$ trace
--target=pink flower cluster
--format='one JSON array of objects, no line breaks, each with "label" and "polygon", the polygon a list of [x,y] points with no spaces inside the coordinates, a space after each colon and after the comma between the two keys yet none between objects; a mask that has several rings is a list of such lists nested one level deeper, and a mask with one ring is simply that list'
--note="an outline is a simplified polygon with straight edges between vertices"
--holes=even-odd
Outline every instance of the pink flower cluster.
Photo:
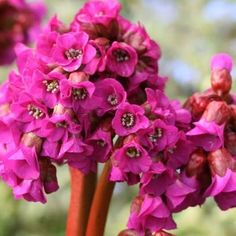
[{"label": "pink flower cluster", "polygon": [[140,24],[133,24],[119,15],[121,6],[117,0],[89,0],[77,14],[68,28],[54,16],[37,40],[36,48],[32,49],[20,44],[16,47],[18,71],[10,73],[8,80],[2,85],[0,92],[0,176],[12,188],[15,198],[24,200],[46,202],[45,193],[52,193],[58,189],[55,165],[67,164],[85,173],[96,172],[98,163],[112,162],[110,181],[126,182],[130,185],[140,183],[139,194],[133,201],[127,231],[139,236],[154,235],[170,235],[162,229],[172,229],[176,227],[171,214],[202,203],[209,196],[214,196],[220,207],[224,209],[235,206],[235,173],[234,156],[236,156],[235,143],[236,138],[235,134],[236,100],[229,92],[232,81],[230,75],[232,63],[228,55],[219,55],[212,60],[212,89],[200,94],[193,95],[186,103],[185,110],[179,102],[169,100],[164,91],[166,79],[158,75],[158,61],[161,55],[160,48],[149,36]]},{"label": "pink flower cluster", "polygon": [[[189,207],[203,204],[207,197],[213,197],[221,210],[226,210],[236,206],[236,100],[234,95],[230,94],[232,79],[230,73],[232,69],[232,59],[226,54],[217,54],[212,58],[211,69],[211,82],[212,88],[202,93],[196,93],[186,101],[185,108],[190,112],[191,116],[183,109],[179,110],[175,103],[171,103],[158,91],[154,92],[150,88],[146,88],[147,98],[145,105],[146,111],[145,115],[150,119],[148,128],[138,130],[135,135],[126,137],[121,148],[115,151],[112,157],[113,163],[113,169],[111,175],[111,180],[125,181],[129,184],[140,182],[139,193],[132,204],[128,225],[129,229],[121,232],[120,236],[153,235],[169,235],[163,229],[172,229],[176,226],[172,218],[172,213],[177,213]],[[168,117],[160,116],[168,113]]]},{"label": "pink flower cluster", "polygon": [[236,206],[236,119],[236,102],[235,97],[230,91],[232,83],[232,79],[230,73],[232,69],[232,59],[226,54],[219,54],[212,57],[211,68],[211,88],[202,93],[197,93],[188,99],[185,105],[186,108],[190,110],[193,115],[193,123],[192,128],[187,134],[189,140],[193,142],[196,150],[192,155],[186,172],[190,179],[197,183],[199,187],[199,192],[202,194],[204,201],[206,197],[213,196],[220,209],[225,210]]},{"label": "pink flower cluster", "polygon": [[15,45],[18,43],[29,43],[33,41],[37,37],[40,30],[40,24],[43,17],[46,9],[44,5],[39,1],[37,3],[33,3],[29,4],[24,0],[0,0],[0,65],[3,65],[12,63],[16,56],[14,50]]},{"label": "pink flower cluster", "polygon": [[[69,28],[55,17],[52,18],[36,42],[36,47],[32,49],[20,44],[16,47],[18,71],[11,72],[7,81],[1,86],[0,97],[0,126],[1,132],[0,173],[4,181],[12,188],[15,198],[24,198],[30,201],[46,202],[45,193],[51,193],[58,189],[55,164],[67,164],[80,170],[86,174],[92,171],[96,172],[98,163],[104,163],[109,159],[114,147],[114,139],[123,139],[129,135],[149,127],[149,120],[145,113],[144,105],[147,99],[147,93],[153,103],[155,100],[155,93],[160,93],[164,100],[166,99],[162,91],[165,80],[157,75],[158,69],[157,61],[160,57],[160,48],[148,35],[140,24],[133,24],[119,15],[121,5],[116,1],[89,1],[78,13]],[[135,170],[135,176],[143,170],[143,168]],[[145,152],[144,162],[149,155]],[[137,143],[137,149],[142,147]],[[153,89],[146,90],[149,86]]]}]

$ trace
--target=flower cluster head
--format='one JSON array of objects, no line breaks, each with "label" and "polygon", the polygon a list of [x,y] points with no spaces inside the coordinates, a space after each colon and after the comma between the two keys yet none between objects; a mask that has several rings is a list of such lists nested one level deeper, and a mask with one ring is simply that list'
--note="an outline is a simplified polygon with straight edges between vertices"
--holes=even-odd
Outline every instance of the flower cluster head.
[{"label": "flower cluster head", "polygon": [[14,50],[15,45],[18,43],[22,43],[27,44],[35,40],[40,30],[40,23],[45,13],[46,8],[40,1],[30,4],[23,0],[1,0],[0,3],[0,65],[4,65],[13,62],[16,56]]},{"label": "flower cluster head", "polygon": [[[234,179],[235,133],[235,125],[236,109],[234,104],[236,100],[229,92],[231,85],[230,71],[232,66],[227,56],[212,61],[212,89],[202,94],[193,95],[186,103],[186,109],[176,100],[172,101],[166,96],[164,90],[166,79],[158,74],[158,64],[161,54],[159,45],[153,41],[141,24],[133,24],[120,15],[121,6],[117,0],[89,0],[76,15],[69,27],[65,25],[55,17],[51,19],[44,31],[39,35],[35,48],[29,48],[21,44],[16,46],[18,71],[11,72],[7,81],[0,88],[0,176],[12,188],[15,198],[38,202],[46,202],[45,193],[51,193],[59,189],[56,173],[56,165],[67,164],[85,173],[96,172],[98,163],[112,162],[110,181],[125,182],[130,185],[140,183],[138,196],[133,201],[127,230],[121,232],[120,235],[136,235],[140,236],[155,235],[171,235],[165,231],[176,227],[172,214],[188,207],[203,203],[207,196],[214,196],[221,207],[225,209],[234,205],[234,198],[230,196],[235,192],[233,183]],[[226,201],[229,194],[230,202]],[[227,79],[227,86],[223,81]],[[199,108],[195,103],[200,103]]]},{"label": "flower cluster head", "polygon": [[189,98],[185,104],[185,106],[193,115],[193,122],[191,130],[188,131],[187,136],[190,141],[194,144],[196,150],[192,155],[189,163],[186,169],[186,176],[198,183],[198,191],[201,192],[204,200],[208,197],[212,196],[221,210],[226,210],[236,206],[236,188],[235,184],[236,178],[236,120],[236,104],[235,95],[230,94],[232,79],[230,73],[232,69],[232,59],[229,55],[222,53],[213,56],[211,63],[211,88],[201,93],[194,94]]}]

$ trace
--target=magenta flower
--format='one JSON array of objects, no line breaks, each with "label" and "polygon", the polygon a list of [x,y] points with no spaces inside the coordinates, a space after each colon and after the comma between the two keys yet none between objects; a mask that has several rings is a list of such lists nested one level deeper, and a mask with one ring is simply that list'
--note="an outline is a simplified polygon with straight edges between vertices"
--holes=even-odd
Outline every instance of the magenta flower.
[{"label": "magenta flower", "polygon": [[106,68],[107,57],[106,54],[106,49],[108,46],[109,41],[105,38],[99,38],[95,40],[91,40],[90,43],[96,50],[96,54],[94,58],[88,63],[85,66],[84,71],[89,74],[93,74],[97,71],[99,72],[103,72]]},{"label": "magenta flower", "polygon": [[208,189],[206,190],[205,195],[206,196],[213,196],[217,204],[221,210],[227,210],[236,206],[236,196],[235,198],[236,190],[235,184],[236,182],[236,172],[231,171],[233,170],[228,169],[224,176],[221,176],[217,175],[212,178],[212,182]]},{"label": "magenta flower", "polygon": [[118,109],[115,114],[115,116],[113,120],[112,121],[112,126],[116,133],[117,134],[121,136],[125,136],[129,134],[134,133],[141,129],[144,129],[148,127],[149,123],[148,119],[144,116],[144,111],[141,107],[136,105],[132,105],[128,103],[123,103]]},{"label": "magenta flower", "polygon": [[[97,114],[100,116],[104,115],[104,113],[105,113],[112,110],[116,110],[120,105],[126,101],[126,93],[124,89],[121,84],[114,79],[102,79],[96,83],[95,86],[96,88],[91,101],[91,106],[96,107],[97,109]],[[96,104],[94,104],[94,101],[96,101]]]},{"label": "magenta flower", "polygon": [[33,41],[38,35],[40,31],[40,24],[46,10],[44,5],[40,2],[32,4],[27,3],[25,0],[5,0],[0,2],[0,20],[1,24],[0,29],[1,33],[0,40],[0,65],[3,65],[12,63],[16,56],[14,50],[15,45],[18,43],[23,43],[27,44]]},{"label": "magenta flower", "polygon": [[55,44],[53,49],[52,56],[53,60],[57,65],[62,67],[65,70],[69,72],[75,71],[80,68],[81,65],[89,63],[95,56],[96,54],[96,49],[88,43],[89,37],[86,33],[82,32],[78,32],[74,33],[70,32],[72,33],[66,33],[58,36]]},{"label": "magenta flower", "polygon": [[184,109],[178,100],[175,100],[171,101],[171,103],[172,106],[175,110],[175,115],[176,113],[175,120],[176,118],[175,122],[176,124],[179,128],[188,129],[192,118],[191,114],[188,110]]},{"label": "magenta flower", "polygon": [[37,159],[37,155],[35,149],[35,148],[22,147],[21,149],[15,150],[12,154],[11,152],[6,155],[3,160],[5,169],[5,171],[11,172],[15,174],[18,178],[23,179],[37,179],[39,176],[39,167]]},{"label": "magenta flower", "polygon": [[167,163],[166,162],[167,166],[168,166],[174,169],[175,169],[187,164],[189,160],[191,152],[192,154],[194,147],[194,146],[186,137],[184,132],[180,132],[178,141],[172,146],[168,148],[164,151],[164,155],[166,159]]},{"label": "magenta flower", "polygon": [[163,229],[174,229],[176,226],[171,216],[171,214],[169,210],[160,197],[155,197],[155,198],[148,195],[144,195],[143,198],[141,197],[137,197],[142,199],[136,199],[133,203],[133,205],[131,208],[131,214],[129,218],[128,225],[128,229],[133,229],[137,231],[142,235],[143,234],[147,231],[149,231],[152,233],[159,231]]},{"label": "magenta flower", "polygon": [[141,72],[155,73],[158,71],[158,67],[156,62],[159,60],[161,55],[161,51],[159,45],[151,39],[142,25],[138,24],[130,24],[126,22],[124,23],[124,19],[122,19],[122,27],[121,27],[124,32],[122,36],[124,42],[128,44],[134,48],[137,52],[139,56],[138,69]]},{"label": "magenta flower", "polygon": [[4,181],[13,189],[13,193],[16,199],[24,198],[29,201],[39,201],[45,204],[46,200],[43,191],[43,184],[40,178],[41,172],[38,161],[38,152],[41,145],[41,141],[38,137],[31,133],[28,133],[23,136],[21,140],[21,144],[16,148],[11,150],[2,157],[3,168],[1,171],[1,175]]},{"label": "magenta flower", "polygon": [[118,33],[118,24],[117,20],[121,7],[120,3],[116,0],[89,0],[84,6],[77,14],[74,19],[71,25],[72,30],[76,31],[78,30],[82,30],[86,32],[93,38],[104,37],[109,38],[114,38]]},{"label": "magenta flower", "polygon": [[144,173],[140,181],[141,185],[140,193],[143,195],[148,194],[152,196],[160,196],[165,192],[169,185],[171,185],[175,180],[175,178],[173,170],[171,169],[166,168],[162,163],[154,163],[149,171],[144,172]]},{"label": "magenta flower", "polygon": [[178,179],[172,184],[173,185],[168,186],[165,194],[167,198],[168,202],[168,206],[170,210],[171,209],[172,212],[179,212],[183,210],[192,205],[192,202],[194,198],[194,193],[198,190],[196,190],[195,186],[190,186],[182,182]]},{"label": "magenta flower", "polygon": [[75,136],[72,136],[72,137],[63,142],[63,144],[61,147],[59,154],[59,158],[64,160],[71,166],[78,169],[84,173],[86,174],[90,172],[91,171],[96,172],[96,164],[95,159],[92,158],[91,155],[93,151],[93,147],[84,143],[80,139]]},{"label": "magenta flower", "polygon": [[132,75],[135,69],[138,60],[137,55],[135,50],[127,44],[123,43],[115,42],[114,41],[112,45],[107,52],[107,65],[108,69],[112,72],[114,72],[123,77],[128,77]]},{"label": "magenta flower", "polygon": [[43,118],[47,117],[47,108],[43,105],[37,101],[28,94],[23,92],[20,96],[18,101],[14,102],[11,106],[11,110],[14,114],[15,115],[15,119],[23,123],[29,124],[28,125],[28,127],[23,128],[28,131],[32,131],[39,128],[41,125]]},{"label": "magenta flower", "polygon": [[147,104],[151,106],[151,112],[158,118],[160,118],[167,122],[169,124],[175,124],[176,116],[176,114],[175,107],[172,106],[169,99],[168,98],[164,93],[163,91],[156,89],[158,90],[152,90],[154,89],[147,88],[145,90],[147,97]]},{"label": "magenta flower", "polygon": [[140,179],[140,178],[139,174],[134,174],[130,172],[123,172],[119,167],[113,166],[110,174],[109,179],[110,181],[121,182],[125,182],[129,185],[133,185],[139,183]]},{"label": "magenta flower", "polygon": [[47,107],[52,108],[58,103],[60,95],[60,81],[66,78],[63,74],[57,72],[53,72],[53,71],[48,74],[47,75],[42,73],[42,72],[38,70],[34,72],[31,83],[28,86],[27,84],[29,92],[33,90],[34,90],[35,94],[34,96],[39,100],[43,102]]},{"label": "magenta flower", "polygon": [[227,55],[229,54],[223,53],[219,53],[213,56],[215,57],[212,57],[211,62],[211,69],[214,70],[218,70],[225,69],[229,71],[229,73],[232,69],[233,65],[231,56]]},{"label": "magenta flower", "polygon": [[156,152],[162,151],[166,148],[170,148],[174,146],[177,141],[179,137],[178,130],[175,126],[169,125],[168,125],[163,121],[159,119],[156,119],[147,129],[138,131],[138,135],[142,144],[143,145],[149,149],[147,150],[152,150]]},{"label": "magenta flower", "polygon": [[13,192],[15,198],[17,199],[21,199],[23,198],[27,200],[28,201],[37,202],[46,203],[46,199],[44,194],[43,191],[43,186],[42,182],[38,179],[34,180],[24,180],[14,187]]},{"label": "magenta flower", "polygon": [[111,134],[108,132],[103,131],[102,129],[98,129],[93,135],[93,136],[87,139],[86,142],[87,143],[91,146],[93,147],[93,151],[90,157],[101,163],[103,163],[107,161],[111,152],[112,148],[112,141]]},{"label": "magenta flower", "polygon": [[40,57],[46,62],[52,62],[52,58],[51,58],[53,50],[53,47],[56,42],[58,35],[61,33],[68,31],[67,27],[58,19],[56,15],[51,18],[46,27],[43,31],[43,33],[38,36],[38,38],[36,46],[37,53],[39,53]]},{"label": "magenta flower", "polygon": [[236,171],[235,167],[236,161],[226,149],[219,149],[219,150],[212,152],[208,155],[208,160],[211,171],[212,177],[211,185],[209,186],[204,195],[205,197],[212,196],[216,199],[215,200],[220,208],[220,209],[225,210],[236,206],[236,199],[235,195],[236,191]]},{"label": "magenta flower", "polygon": [[121,6],[117,0],[113,0],[109,1],[105,0],[89,0],[80,11],[76,18],[77,21],[83,23],[92,23],[96,24],[97,23],[106,25],[113,19],[117,18],[119,12],[121,8]]},{"label": "magenta flower", "polygon": [[68,113],[66,113],[59,115],[56,114],[46,119],[42,122],[42,126],[40,131],[36,133],[41,137],[45,137],[51,142],[56,142],[61,140],[64,138],[68,137],[69,134],[78,134],[81,130],[81,128],[79,122],[69,114],[69,110]]},{"label": "magenta flower", "polygon": [[134,141],[131,141],[130,143],[124,144],[122,148],[116,150],[113,155],[112,157],[112,161],[114,166],[120,168],[122,172],[126,172],[126,173],[130,172],[134,174],[140,174],[140,173],[148,171],[151,165],[152,161],[150,157],[144,148]]},{"label": "magenta flower", "polygon": [[89,109],[89,103],[95,89],[95,87],[93,83],[89,81],[83,81],[78,83],[78,82],[65,79],[61,81],[60,85],[61,91],[61,103],[65,106],[70,108],[73,107],[76,111],[81,107],[85,109]]},{"label": "magenta flower", "polygon": [[202,147],[204,150],[209,151],[213,151],[218,149],[223,146],[224,142],[224,133],[223,135],[224,129],[224,123],[223,125],[219,125],[214,122],[215,121],[210,122],[203,120],[205,119],[201,119],[197,122],[194,122],[195,127],[187,133],[188,138],[197,146]]}]

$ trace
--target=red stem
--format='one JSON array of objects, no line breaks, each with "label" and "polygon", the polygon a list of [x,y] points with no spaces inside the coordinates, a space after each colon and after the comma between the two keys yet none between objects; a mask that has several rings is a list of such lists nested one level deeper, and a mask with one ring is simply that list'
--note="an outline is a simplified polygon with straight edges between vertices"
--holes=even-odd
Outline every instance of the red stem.
[{"label": "red stem", "polygon": [[105,165],[102,173],[99,180],[96,190],[91,208],[87,227],[86,236],[103,236],[104,234],[105,226],[108,212],[111,199],[115,184],[114,182],[110,182],[108,179],[110,172],[111,167],[111,163],[109,160]]},{"label": "red stem", "polygon": [[90,173],[87,175],[85,175],[77,169],[70,167],[71,181],[71,194],[70,203],[67,220],[66,236],[85,236],[88,219],[91,205],[96,186],[96,182],[97,176],[95,173]]}]

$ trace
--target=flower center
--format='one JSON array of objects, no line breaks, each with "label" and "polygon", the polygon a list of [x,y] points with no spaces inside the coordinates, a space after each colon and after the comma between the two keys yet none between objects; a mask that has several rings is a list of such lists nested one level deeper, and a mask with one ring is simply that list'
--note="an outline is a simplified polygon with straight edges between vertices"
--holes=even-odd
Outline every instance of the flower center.
[{"label": "flower center", "polygon": [[115,106],[118,104],[118,100],[116,95],[114,94],[112,94],[108,96],[107,101],[110,105]]},{"label": "flower center", "polygon": [[114,51],[113,54],[116,58],[117,63],[118,62],[121,62],[128,61],[130,58],[128,53],[126,53],[128,52],[122,49],[118,49]]},{"label": "flower center", "polygon": [[123,127],[128,128],[132,128],[135,124],[135,118],[134,114],[133,114],[129,112],[125,113],[124,113],[121,118],[121,122],[123,126]]},{"label": "flower center", "polygon": [[161,138],[163,134],[163,132],[161,128],[157,128],[154,134],[149,135],[149,138],[152,143],[156,143],[159,137],[160,138]]},{"label": "flower center", "polygon": [[31,104],[30,104],[27,106],[28,114],[36,119],[37,119],[41,118],[44,114],[40,109],[35,106]]},{"label": "flower center", "polygon": [[128,149],[127,147],[126,154],[127,156],[131,158],[136,158],[140,157],[141,154],[139,150],[138,150],[134,147],[129,147]]},{"label": "flower center", "polygon": [[168,152],[171,154],[173,154],[175,151],[177,147],[176,146],[172,146],[174,147],[168,149]]},{"label": "flower center", "polygon": [[105,146],[105,142],[102,140],[97,140],[97,142],[96,142],[98,146],[103,147]]},{"label": "flower center", "polygon": [[85,100],[87,98],[88,94],[87,90],[84,88],[76,88],[76,89],[74,88],[72,92],[73,96],[75,100]]},{"label": "flower center", "polygon": [[68,126],[66,122],[67,121],[60,121],[62,122],[57,122],[56,125],[57,128],[66,128]]},{"label": "flower center", "polygon": [[56,93],[58,91],[59,87],[58,81],[54,80],[50,81],[44,80],[43,83],[46,87],[46,91],[52,93]]},{"label": "flower center", "polygon": [[78,59],[82,56],[83,52],[84,51],[80,50],[77,49],[72,48],[66,51],[65,50],[65,55],[69,61],[70,60]]}]

